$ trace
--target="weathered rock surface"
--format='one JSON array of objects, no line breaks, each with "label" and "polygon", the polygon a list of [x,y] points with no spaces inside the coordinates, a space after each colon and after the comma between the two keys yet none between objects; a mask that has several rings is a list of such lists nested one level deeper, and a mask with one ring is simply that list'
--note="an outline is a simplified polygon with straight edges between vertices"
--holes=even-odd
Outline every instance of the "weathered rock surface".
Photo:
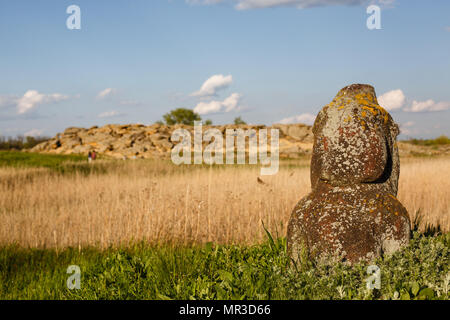
[{"label": "weathered rock surface", "polygon": [[[194,136],[192,126],[179,125],[169,126],[157,124],[146,126],[138,124],[122,125],[109,124],[100,128],[96,126],[88,129],[71,127],[66,129],[63,133],[58,134],[53,138],[34,147],[29,151],[34,152],[65,154],[79,153],[86,154],[94,149],[98,153],[117,158],[169,158],[172,147],[176,144],[171,141],[171,135],[174,130],[180,128],[187,129]],[[280,158],[297,158],[311,153],[313,142],[313,137],[311,126],[301,124],[281,125],[268,126],[269,132],[272,127],[280,130],[279,148],[280,152]],[[244,130],[253,129],[257,131],[266,126],[244,125],[223,125],[219,126],[203,126],[203,132],[209,128],[218,128],[225,136],[225,130],[239,128]]]},{"label": "weathered rock surface", "polygon": [[[181,125],[167,126],[157,124],[148,126],[138,124],[122,125],[111,124],[101,127],[94,126],[90,129],[71,127],[48,141],[41,143],[29,151],[35,152],[65,154],[86,154],[90,151],[94,150],[99,153],[116,158],[130,157],[143,158],[163,158],[170,157],[170,151],[174,144],[170,139],[173,129],[184,128],[193,133],[193,127]],[[311,126],[300,124],[274,124],[271,128],[279,129],[279,138],[280,158],[296,158],[306,155],[311,155],[313,146],[313,135]],[[450,154],[450,146],[444,146],[433,148],[413,145],[405,142],[398,142],[400,156],[426,156]],[[236,125],[224,125],[220,126],[204,126],[203,130],[210,128],[218,128],[224,135],[226,129],[233,129],[240,128],[245,130],[250,129],[257,130],[266,126]]]},{"label": "weathered rock surface", "polygon": [[293,210],[288,228],[288,251],[293,259],[297,261],[306,248],[309,255],[321,261],[346,261],[353,263],[362,260],[371,260],[385,253],[390,254],[408,243],[410,234],[410,221],[407,211],[396,198],[400,166],[396,140],[399,130],[388,112],[379,106],[372,86],[355,84],[341,89],[334,100],[320,111],[313,126],[314,142],[311,163],[311,178],[312,192],[300,201]]}]

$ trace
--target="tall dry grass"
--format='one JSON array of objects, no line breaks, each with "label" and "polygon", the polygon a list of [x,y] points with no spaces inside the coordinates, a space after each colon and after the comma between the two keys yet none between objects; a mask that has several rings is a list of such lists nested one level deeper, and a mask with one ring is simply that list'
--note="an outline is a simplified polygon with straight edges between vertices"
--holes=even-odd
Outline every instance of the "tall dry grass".
[{"label": "tall dry grass", "polygon": [[[74,175],[58,175],[44,169],[22,169],[0,168],[0,245],[14,243],[28,247],[81,247],[92,245],[104,247],[138,241],[181,243],[200,243],[210,241],[222,243],[256,243],[265,237],[261,222],[275,235],[284,236],[291,210],[299,199],[310,191],[309,168],[305,162],[296,167],[282,166],[278,174],[264,177],[258,182],[259,168],[234,166],[215,168],[178,169],[167,163],[151,164],[151,170],[147,161],[132,161],[122,165],[120,169],[108,174]],[[402,162],[399,197],[412,216],[419,208],[424,216],[424,222],[441,225],[444,231],[449,231],[450,201],[450,159],[415,159]]]}]

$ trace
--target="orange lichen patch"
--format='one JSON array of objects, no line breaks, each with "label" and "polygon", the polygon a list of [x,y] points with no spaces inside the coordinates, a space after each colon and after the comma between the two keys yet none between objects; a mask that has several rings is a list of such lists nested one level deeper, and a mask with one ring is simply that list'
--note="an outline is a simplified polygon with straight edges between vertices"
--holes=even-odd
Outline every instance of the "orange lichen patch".
[{"label": "orange lichen patch", "polygon": [[362,117],[366,117],[366,111],[362,111],[361,114]]},{"label": "orange lichen patch", "polygon": [[338,107],[338,110],[341,110],[345,108],[345,106],[342,106]]},{"label": "orange lichen patch", "polygon": [[394,195],[390,194],[389,195],[390,197],[395,200],[398,200]]},{"label": "orange lichen patch", "polygon": [[373,94],[369,93],[366,93],[365,95],[366,99],[372,102],[375,102],[375,98]]},{"label": "orange lichen patch", "polygon": [[380,113],[385,115],[386,118],[388,116],[388,112],[382,107],[377,104],[374,104],[374,106],[378,111],[379,109]]},{"label": "orange lichen patch", "polygon": [[[370,112],[375,116],[380,116],[382,121],[385,123],[383,124],[387,124],[389,120],[389,115],[387,111],[385,109],[378,105],[373,103],[367,104],[368,103],[363,103],[365,104],[361,106],[361,108]],[[364,111],[360,113],[364,118],[366,115],[366,113]]]},{"label": "orange lichen patch", "polygon": [[377,115],[378,113],[374,108],[366,106],[362,106],[362,109],[365,109],[369,111],[374,115]]},{"label": "orange lichen patch", "polygon": [[378,109],[383,113],[388,113],[385,109],[378,104],[376,104],[377,108]]},{"label": "orange lichen patch", "polygon": [[363,93],[361,94],[359,94],[355,95],[355,99],[357,100],[358,104],[362,105],[366,105],[372,107],[377,108],[379,107],[375,101],[374,97],[369,94]]}]

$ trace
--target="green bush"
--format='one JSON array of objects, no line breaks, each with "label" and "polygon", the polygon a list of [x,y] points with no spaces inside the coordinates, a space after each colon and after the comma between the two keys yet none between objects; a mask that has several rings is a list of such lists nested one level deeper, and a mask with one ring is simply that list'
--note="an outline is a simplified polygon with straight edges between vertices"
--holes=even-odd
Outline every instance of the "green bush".
[{"label": "green bush", "polygon": [[434,139],[412,139],[407,141],[405,141],[414,145],[431,146],[447,145],[450,144],[450,140],[447,136],[443,135],[439,137]]},{"label": "green bush", "polygon": [[[374,263],[381,268],[381,290],[366,289],[367,263],[350,266],[340,263],[329,266],[315,265],[312,261],[298,270],[291,266],[285,250],[286,240],[282,239],[252,246],[229,245],[225,246],[209,244],[202,247],[192,247],[150,246],[143,243],[123,248],[111,248],[103,251],[92,248],[79,250],[67,249],[60,252],[53,250],[24,249],[12,246],[0,248],[0,299],[450,299],[449,251],[450,235],[425,236],[415,232],[409,246],[388,258],[379,259]],[[68,265],[78,265],[81,269],[81,290],[70,290],[66,288],[67,272]]]},{"label": "green bush", "polygon": [[37,137],[25,136],[27,137],[19,136],[15,137],[17,138],[9,137],[0,137],[0,150],[17,150],[28,149],[32,148],[38,144],[48,140],[50,139],[47,137]]},{"label": "green bush", "polygon": [[239,116],[240,117],[236,117],[234,120],[234,124],[237,125],[246,125],[246,122]]},{"label": "green bush", "polygon": [[196,113],[192,110],[183,108],[178,108],[174,110],[173,110],[168,113],[163,115],[163,118],[166,124],[169,125],[181,124],[190,125],[194,125],[194,121],[201,121],[201,117]]}]

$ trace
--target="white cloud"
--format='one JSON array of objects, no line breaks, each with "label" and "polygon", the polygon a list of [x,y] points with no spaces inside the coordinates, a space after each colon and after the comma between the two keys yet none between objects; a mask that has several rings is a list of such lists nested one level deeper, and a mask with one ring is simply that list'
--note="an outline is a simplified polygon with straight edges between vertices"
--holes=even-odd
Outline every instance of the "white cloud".
[{"label": "white cloud", "polygon": [[274,7],[283,6],[288,6],[295,7],[300,9],[313,7],[335,5],[355,5],[364,3],[368,2],[364,0],[239,0],[236,5],[236,9],[241,10],[253,9]]},{"label": "white cloud", "polygon": [[393,90],[385,93],[379,97],[377,99],[380,106],[387,110],[393,110],[401,108],[405,103],[406,99],[404,93],[399,89],[395,90]]},{"label": "white cloud", "polygon": [[35,90],[28,90],[22,97],[17,100],[17,110],[18,114],[23,114],[31,110],[40,104],[49,103],[54,103],[66,100],[70,97],[59,93],[49,94],[42,94]]},{"label": "white cloud", "polygon": [[117,91],[116,89],[112,88],[107,88],[98,93],[97,98],[100,99],[104,99],[115,94]]},{"label": "white cloud", "polygon": [[192,4],[197,4],[208,5],[215,4],[223,2],[231,2],[236,3],[234,7],[238,10],[242,10],[266,8],[277,7],[294,7],[300,9],[324,6],[332,6],[339,5],[346,6],[363,5],[367,5],[371,3],[377,3],[381,5],[392,5],[396,0],[380,0],[376,1],[362,0],[232,0],[234,1],[226,0],[186,0],[187,3]]},{"label": "white cloud", "polygon": [[416,131],[411,129],[415,124],[415,122],[413,121],[409,121],[405,123],[399,125],[400,129],[400,133],[405,135],[409,135]]},{"label": "white cloud", "polygon": [[411,106],[408,107],[403,109],[404,111],[411,112],[425,112],[442,111],[450,109],[450,102],[445,101],[439,102],[436,103],[434,100],[430,99],[429,100],[423,101],[418,101],[414,100],[411,105]]},{"label": "white cloud", "polygon": [[[205,114],[223,112],[230,112],[239,109],[239,103],[242,97],[242,95],[238,93],[234,93],[222,101],[212,100],[204,102],[204,101],[198,103],[194,109],[194,112],[201,114]],[[217,95],[217,92],[222,89],[227,88],[232,83],[233,79],[231,75],[226,76],[219,74],[211,77],[204,82],[199,90],[191,94],[191,96],[203,98],[210,98]]]},{"label": "white cloud", "polygon": [[408,112],[425,112],[444,111],[450,109],[450,102],[448,101],[435,102],[434,100],[430,99],[423,101],[419,101],[413,100],[409,106],[404,107],[406,102],[406,97],[401,89],[389,91],[378,97],[378,103],[388,111],[396,110],[402,108],[403,111]]},{"label": "white cloud", "polygon": [[0,96],[0,107],[5,107],[15,105],[17,102],[18,98],[17,96],[7,95],[3,95],[5,96]]},{"label": "white cloud", "polygon": [[202,102],[198,103],[196,107],[194,108],[194,112],[198,113],[199,114],[205,114],[219,112],[223,107],[223,106],[222,102],[218,101],[212,101],[208,102]]},{"label": "white cloud", "polygon": [[302,114],[286,118],[283,119],[279,121],[279,123],[284,124],[301,123],[309,125],[312,125],[314,122],[316,117],[317,116],[309,113],[305,113],[303,114]]},{"label": "white cloud", "polygon": [[201,114],[205,114],[221,112],[230,112],[234,110],[238,110],[239,103],[242,97],[242,95],[238,93],[233,93],[223,101],[216,101],[202,102],[198,103],[196,107],[194,108],[194,112]]},{"label": "white cloud", "polygon": [[416,123],[412,121],[409,121],[405,123],[400,125],[400,127],[411,127]]},{"label": "white cloud", "polygon": [[109,118],[118,116],[122,115],[122,114],[114,110],[113,111],[109,111],[101,113],[97,116],[100,118]]},{"label": "white cloud", "polygon": [[223,105],[225,109],[225,112],[229,112],[237,109],[238,107],[238,105],[242,97],[242,95],[238,93],[233,93],[227,98],[223,101]]},{"label": "white cloud", "polygon": [[205,81],[199,90],[191,94],[191,96],[198,97],[208,97],[215,96],[218,90],[223,89],[227,87],[231,84],[233,80],[231,75],[226,76],[219,74],[218,75],[214,75]]},{"label": "white cloud", "polygon": [[413,133],[418,131],[416,130],[411,130],[407,128],[400,128],[400,134],[405,135],[410,135],[415,134]]},{"label": "white cloud", "polygon": [[35,137],[41,136],[44,130],[38,129],[33,129],[24,133],[24,136],[28,136]]}]

